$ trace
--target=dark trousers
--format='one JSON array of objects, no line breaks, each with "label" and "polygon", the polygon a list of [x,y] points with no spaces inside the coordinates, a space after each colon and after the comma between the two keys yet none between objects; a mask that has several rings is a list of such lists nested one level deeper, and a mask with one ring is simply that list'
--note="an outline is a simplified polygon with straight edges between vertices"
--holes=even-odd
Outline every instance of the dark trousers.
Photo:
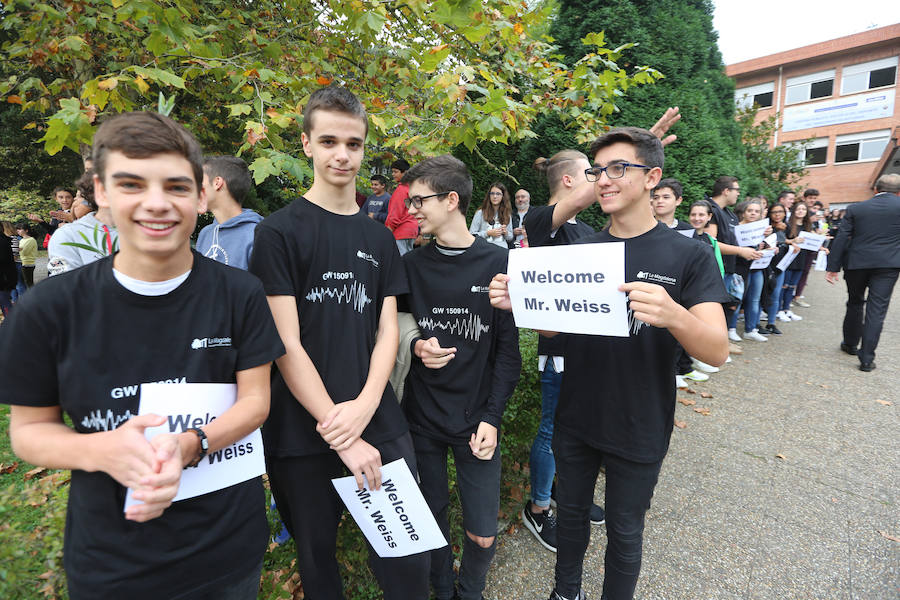
[{"label": "dark trousers", "polygon": [[693,366],[691,358],[680,344],[676,344],[676,351],[675,371],[677,375],[685,375],[693,370]]},{"label": "dark trousers", "polygon": [[[299,574],[307,600],[344,600],[344,596],[336,556],[336,540],[338,524],[344,511],[344,505],[331,483],[331,479],[346,475],[346,469],[336,452],[319,455],[283,458],[267,457],[267,467],[271,488],[284,524],[296,542]],[[381,558],[369,546],[369,564],[384,593],[384,600],[424,600],[428,598],[428,575],[429,557],[427,552],[396,558]],[[417,471],[415,454],[409,433],[377,446],[383,465],[403,457],[414,475]]]},{"label": "dark trousers", "polygon": [[[861,346],[858,352],[858,357],[861,363],[869,363],[873,361],[894,286],[900,273],[900,269],[892,268],[874,268],[845,270],[845,277],[848,293],[848,298],[843,326],[843,335],[844,343],[854,347],[862,340]],[[868,288],[868,297],[865,296]]]},{"label": "dark trousers", "polygon": [[557,425],[553,445],[557,468],[557,486],[558,548],[556,568],[556,592],[567,598],[577,598],[581,586],[584,555],[590,539],[590,512],[595,484],[601,462],[605,465],[606,487],[605,499],[606,523],[608,543],[605,556],[605,573],[602,599],[615,600],[632,599],[641,564],[644,521],[663,461],[652,463],[636,463],[591,447],[564,431],[560,432]]}]

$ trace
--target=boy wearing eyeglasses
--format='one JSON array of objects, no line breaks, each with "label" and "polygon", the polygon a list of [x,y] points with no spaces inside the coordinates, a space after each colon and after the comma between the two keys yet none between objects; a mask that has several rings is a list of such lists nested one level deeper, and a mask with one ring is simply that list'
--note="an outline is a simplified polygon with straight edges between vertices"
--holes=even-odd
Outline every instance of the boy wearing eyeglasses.
[{"label": "boy wearing eyeglasses", "polygon": [[465,531],[458,581],[454,581],[452,544],[431,552],[431,581],[437,600],[480,600],[496,546],[500,485],[499,430],[505,405],[519,379],[521,364],[517,330],[511,313],[492,308],[487,290],[493,274],[506,270],[508,251],[470,233],[464,220],[474,186],[465,164],[448,154],[419,162],[404,175],[403,182],[409,184],[408,211],[418,222],[421,232],[434,235],[434,242],[410,252],[402,258],[411,291],[401,299],[418,323],[422,335],[411,343],[414,355],[404,393],[404,406],[414,441],[422,491],[446,539],[450,540],[447,452],[453,452]]},{"label": "boy wearing eyeglasses", "polygon": [[[306,598],[328,600],[344,598],[336,553],[336,533],[344,508],[330,480],[351,471],[360,488],[380,489],[382,465],[402,457],[414,474],[417,470],[415,455],[407,424],[388,379],[395,361],[399,340],[396,297],[407,292],[407,283],[392,232],[360,211],[355,199],[355,182],[363,157],[368,125],[366,110],[356,97],[344,88],[333,86],[314,91],[303,112],[303,151],[312,159],[314,179],[309,191],[289,205],[259,223],[249,269],[262,280],[275,323],[288,353],[276,362],[278,369],[272,380],[272,411],[263,428],[269,480],[282,520],[297,544],[298,567]],[[380,558],[370,549],[370,564],[387,600],[425,600],[428,596],[427,553],[395,558]]]},{"label": "boy wearing eyeglasses", "polygon": [[[727,296],[710,248],[671,232],[653,217],[649,193],[659,183],[663,165],[662,144],[651,132],[636,127],[615,128],[594,141],[589,152],[594,165],[584,173],[594,185],[597,201],[610,218],[609,229],[578,239],[576,243],[625,242],[625,283],[619,289],[629,294],[629,338],[570,334],[566,354],[566,368],[557,409],[553,445],[557,473],[558,545],[555,586],[550,600],[579,600],[586,597],[581,587],[583,559],[590,535],[589,513],[600,462],[606,466],[605,508],[608,540],[602,597],[618,600],[632,598],[640,569],[644,520],[668,445],[674,422],[675,391],[672,385],[675,344],[680,343],[690,355],[712,365],[722,365],[728,356],[726,325],[720,304]],[[498,275],[491,283],[492,304],[508,308],[507,275]]]}]

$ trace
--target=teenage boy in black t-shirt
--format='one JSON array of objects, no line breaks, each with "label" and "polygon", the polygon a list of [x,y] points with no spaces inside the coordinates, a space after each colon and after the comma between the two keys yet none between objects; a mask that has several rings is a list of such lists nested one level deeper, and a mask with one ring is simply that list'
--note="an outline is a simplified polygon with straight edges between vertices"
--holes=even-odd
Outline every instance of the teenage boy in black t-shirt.
[{"label": "teenage boy in black t-shirt", "polygon": [[519,379],[521,364],[517,329],[510,313],[492,308],[487,289],[493,275],[506,270],[507,251],[470,234],[464,219],[472,193],[472,181],[465,164],[448,154],[418,163],[405,174],[403,182],[409,184],[408,211],[417,220],[420,232],[435,235],[435,242],[405,255],[403,259],[411,291],[404,298],[423,335],[412,342],[413,359],[404,392],[404,404],[416,451],[421,489],[445,537],[450,541],[447,452],[453,453],[461,499],[465,536],[458,581],[459,591],[455,591],[452,550],[450,544],[431,552],[431,580],[437,600],[481,600],[489,567],[495,554],[501,466],[498,439],[504,408]]},{"label": "teenage boy in black t-shirt", "polygon": [[[330,481],[350,470],[362,490],[365,479],[371,489],[380,489],[381,465],[404,457],[412,473],[416,474],[415,454],[407,425],[388,380],[399,345],[396,297],[408,291],[398,250],[390,231],[361,212],[355,201],[355,181],[362,159],[368,125],[366,112],[358,99],[345,89],[335,86],[314,91],[304,110],[302,142],[305,154],[313,159],[314,183],[304,196],[269,216],[258,226],[249,270],[261,279],[287,354],[276,362],[278,369],[273,379],[271,414],[263,429],[269,477],[274,496],[286,527],[297,542],[298,567],[306,597],[311,600],[336,600],[344,597],[335,553],[337,528],[344,508]],[[428,597],[427,552],[400,558],[380,558],[370,549],[370,562],[387,600],[420,600]]]},{"label": "teenage boy in black t-shirt", "polygon": [[[169,118],[148,112],[115,116],[100,127],[93,140],[94,181],[97,205],[108,209],[118,228],[120,250],[114,255],[53,278],[26,295],[0,330],[0,356],[18,358],[0,362],[0,402],[11,404],[10,438],[15,452],[26,461],[51,468],[72,469],[64,549],[69,598],[91,598],[256,598],[268,533],[263,486],[260,477],[207,494],[173,503],[183,469],[215,451],[227,448],[259,427],[268,413],[270,363],[284,352],[257,278],[205,258],[190,249],[190,239],[199,212],[205,211],[201,150],[193,136]],[[141,382],[237,383],[237,403],[203,427],[144,439],[144,429],[166,423],[165,415],[137,415]],[[126,487],[140,503],[123,511]],[[64,425],[63,410],[74,426]],[[216,345],[198,343],[216,338]]]},{"label": "teenage boy in black t-shirt", "polygon": [[[674,233],[653,218],[649,195],[660,179],[664,156],[659,140],[646,130],[628,127],[611,130],[591,144],[594,167],[588,171],[602,209],[611,216],[610,229],[580,239],[577,243],[625,241],[625,284],[619,289],[629,294],[630,337],[571,335],[567,344],[566,366],[557,413],[553,450],[557,462],[558,548],[554,600],[585,598],[581,585],[583,559],[590,535],[589,511],[600,461],[606,466],[607,545],[603,597],[618,600],[632,597],[640,568],[644,519],[668,445],[674,418],[673,360],[676,340],[689,354],[715,366],[723,364],[728,354],[725,319],[720,305],[726,294],[710,248]],[[499,307],[508,308],[507,275],[498,275],[491,283],[492,302]]]}]

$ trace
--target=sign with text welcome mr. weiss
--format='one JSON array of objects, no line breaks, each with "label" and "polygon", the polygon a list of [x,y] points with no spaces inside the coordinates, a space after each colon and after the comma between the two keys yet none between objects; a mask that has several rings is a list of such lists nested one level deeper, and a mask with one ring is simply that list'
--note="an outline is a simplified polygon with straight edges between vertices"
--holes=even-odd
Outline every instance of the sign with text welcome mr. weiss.
[{"label": "sign with text welcome mr. weiss", "polygon": [[510,300],[517,327],[524,327],[549,331],[625,337],[629,336],[626,295],[617,288],[624,283],[625,257],[625,244],[621,242],[518,249],[510,251],[508,266]]}]

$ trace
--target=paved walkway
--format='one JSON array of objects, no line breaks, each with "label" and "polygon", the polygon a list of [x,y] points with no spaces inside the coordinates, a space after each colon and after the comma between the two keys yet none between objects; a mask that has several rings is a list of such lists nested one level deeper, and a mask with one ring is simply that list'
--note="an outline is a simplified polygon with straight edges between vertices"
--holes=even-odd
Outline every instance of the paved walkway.
[{"label": "paved walkway", "polygon": [[[744,352],[705,383],[694,385],[695,395],[679,391],[678,398],[697,401],[695,406],[677,405],[676,418],[686,426],[675,430],[647,520],[642,571],[635,597],[642,600],[759,599],[900,599],[900,511],[900,287],[895,293],[876,358],[878,368],[869,374],[858,371],[856,359],[838,351],[846,288],[825,284],[822,273],[812,273],[806,296],[812,308],[796,310],[805,320],[783,325],[784,334],[764,343],[744,341]],[[546,600],[551,589],[555,556],[543,549],[523,527],[510,535],[503,535],[485,596],[495,600]],[[599,600],[602,587],[605,528],[595,526],[585,563],[584,588],[590,600]],[[602,504],[604,480],[601,476],[596,493]],[[711,409],[707,417],[694,411],[699,406]]]}]

